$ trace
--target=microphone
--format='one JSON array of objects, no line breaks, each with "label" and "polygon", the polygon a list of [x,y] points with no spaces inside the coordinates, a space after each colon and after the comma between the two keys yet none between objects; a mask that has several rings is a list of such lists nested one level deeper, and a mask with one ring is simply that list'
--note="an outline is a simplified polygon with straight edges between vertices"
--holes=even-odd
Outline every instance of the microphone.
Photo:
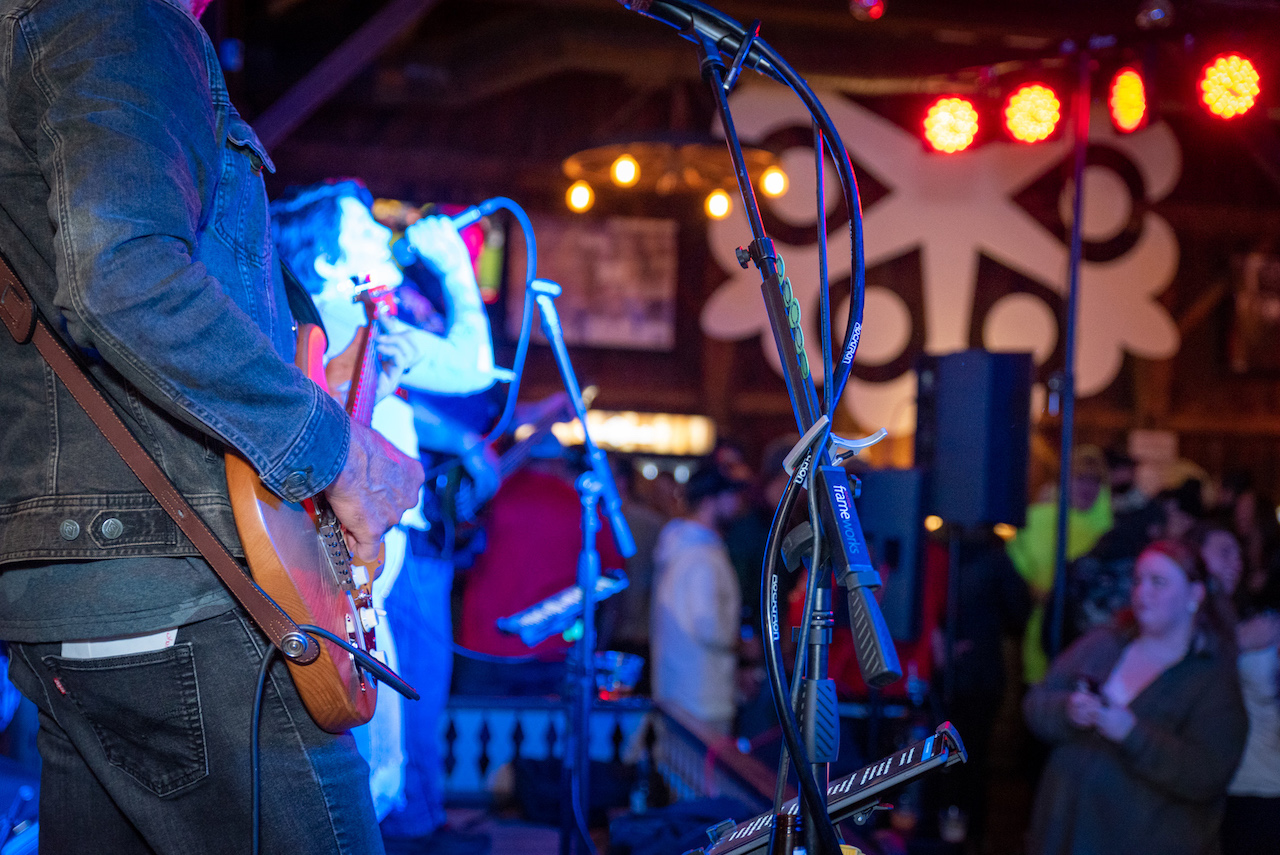
[{"label": "microphone", "polygon": [[455,229],[460,231],[468,226],[493,213],[508,201],[505,197],[494,197],[478,204],[467,208],[457,214],[451,216],[450,218]]},{"label": "microphone", "polygon": [[[505,207],[509,200],[505,197],[493,197],[449,217],[454,229],[459,231],[477,222],[484,217],[490,215],[500,208]],[[408,267],[421,257],[406,237],[402,236],[392,243],[391,247],[394,258],[401,267]]]}]

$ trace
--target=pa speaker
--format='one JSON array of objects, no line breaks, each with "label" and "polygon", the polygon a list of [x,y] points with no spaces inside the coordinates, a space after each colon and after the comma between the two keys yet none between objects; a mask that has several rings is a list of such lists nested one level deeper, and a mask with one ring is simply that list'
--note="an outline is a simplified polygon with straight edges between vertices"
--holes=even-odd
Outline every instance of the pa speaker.
[{"label": "pa speaker", "polygon": [[924,535],[922,506],[924,478],[921,469],[874,469],[859,473],[860,492],[856,505],[870,554],[876,567],[887,569],[880,606],[891,635],[895,641],[912,641],[919,636],[922,613],[921,599],[923,588],[922,560]]},{"label": "pa speaker", "polygon": [[1030,394],[1034,368],[1030,354],[970,350],[946,355],[922,357],[917,363],[918,387],[915,463],[926,471],[925,511],[957,525],[987,525],[1001,522],[1020,527],[1025,521],[1029,440]]}]

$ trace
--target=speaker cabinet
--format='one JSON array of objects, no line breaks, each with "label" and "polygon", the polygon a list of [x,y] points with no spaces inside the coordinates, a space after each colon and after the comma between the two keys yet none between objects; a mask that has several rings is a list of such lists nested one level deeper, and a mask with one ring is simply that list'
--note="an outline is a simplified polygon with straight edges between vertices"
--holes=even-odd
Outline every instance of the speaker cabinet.
[{"label": "speaker cabinet", "polygon": [[1029,443],[1030,392],[1034,370],[1031,354],[969,350],[951,354],[923,357],[917,362],[918,388],[915,463],[925,470],[925,510],[949,523],[961,525],[985,525],[1005,523],[1020,527],[1025,521]]},{"label": "speaker cabinet", "polygon": [[924,478],[921,469],[874,469],[859,473],[861,488],[856,504],[859,517],[874,566],[887,568],[880,606],[894,641],[912,641],[919,636],[922,615],[921,600],[923,588],[922,556],[924,535],[922,506]]}]

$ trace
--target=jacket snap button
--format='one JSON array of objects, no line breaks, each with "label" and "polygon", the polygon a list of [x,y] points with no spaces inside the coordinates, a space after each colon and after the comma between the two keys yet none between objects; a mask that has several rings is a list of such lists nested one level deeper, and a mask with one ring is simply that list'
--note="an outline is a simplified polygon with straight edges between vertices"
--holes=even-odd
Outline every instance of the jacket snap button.
[{"label": "jacket snap button", "polygon": [[123,535],[124,527],[121,521],[116,518],[109,518],[103,522],[101,529],[102,535],[108,539],[115,539]]},{"label": "jacket snap button", "polygon": [[80,525],[74,520],[70,519],[66,519],[59,525],[59,532],[62,538],[68,541],[76,540],[80,532]]}]

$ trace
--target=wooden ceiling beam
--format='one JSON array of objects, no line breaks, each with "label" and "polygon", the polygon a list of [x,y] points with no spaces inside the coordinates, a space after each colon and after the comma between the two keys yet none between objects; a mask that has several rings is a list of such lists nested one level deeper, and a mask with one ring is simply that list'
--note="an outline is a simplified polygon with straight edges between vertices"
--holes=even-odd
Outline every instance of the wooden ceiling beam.
[{"label": "wooden ceiling beam", "polygon": [[391,0],[295,84],[256,119],[254,125],[260,139],[268,149],[274,148],[330,98],[348,84],[374,59],[393,42],[411,29],[440,0]]}]

